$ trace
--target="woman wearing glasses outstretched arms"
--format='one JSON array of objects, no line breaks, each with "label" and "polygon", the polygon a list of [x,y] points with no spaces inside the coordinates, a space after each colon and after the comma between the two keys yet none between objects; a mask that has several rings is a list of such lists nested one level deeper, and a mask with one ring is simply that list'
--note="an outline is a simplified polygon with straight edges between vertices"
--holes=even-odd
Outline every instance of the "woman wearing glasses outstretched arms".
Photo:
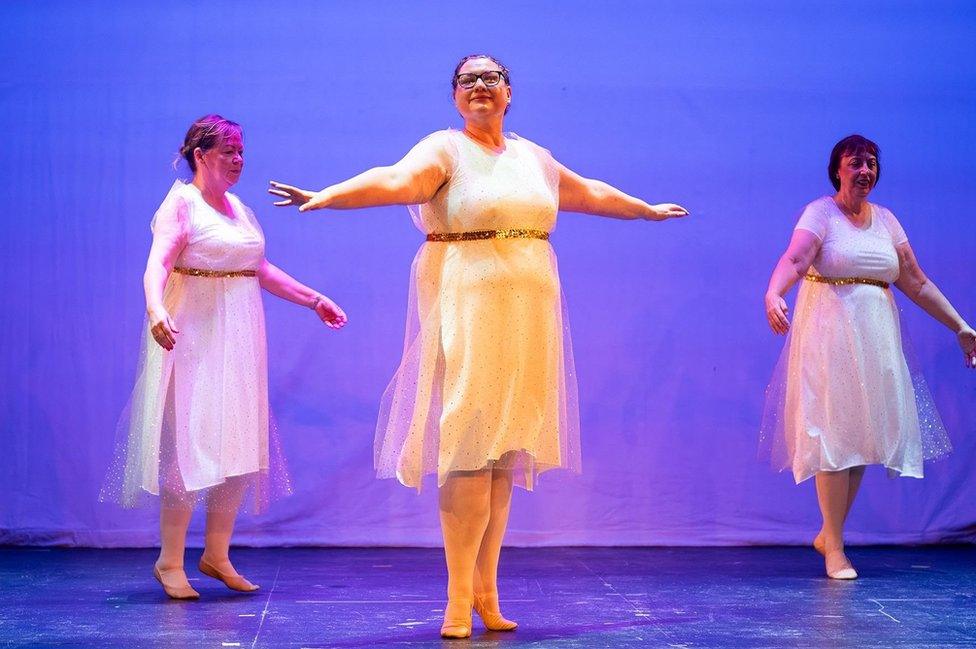
[{"label": "woman wearing glasses outstretched arms", "polygon": [[350,209],[393,204],[420,205],[411,214],[428,239],[414,260],[405,347],[402,361],[382,400],[376,435],[375,460],[379,477],[397,477],[403,484],[419,490],[423,476],[436,473],[448,573],[448,598],[441,634],[445,637],[469,637],[473,607],[489,630],[513,630],[517,624],[501,616],[495,576],[514,484],[532,490],[537,474],[556,467],[579,471],[579,428],[574,371],[554,252],[547,241],[559,209],[624,219],[663,220],[687,215],[686,209],[671,203],[651,205],[598,181],[583,178],[556,162],[548,151],[525,139],[503,135],[503,119],[512,100],[509,72],[495,57],[474,54],[460,60],[453,78],[454,102],[464,121],[464,129],[440,131],[422,140],[397,164],[372,169],[315,193],[272,181],[269,191],[282,198],[275,205],[297,205],[302,212],[321,208]]}]

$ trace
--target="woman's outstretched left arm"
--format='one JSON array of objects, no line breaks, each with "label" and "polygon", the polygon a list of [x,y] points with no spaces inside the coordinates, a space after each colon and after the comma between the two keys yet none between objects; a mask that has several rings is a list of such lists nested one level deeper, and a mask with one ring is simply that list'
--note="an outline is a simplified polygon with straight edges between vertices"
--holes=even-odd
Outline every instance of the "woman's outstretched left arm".
[{"label": "woman's outstretched left arm", "polygon": [[559,173],[559,208],[563,211],[577,212],[627,220],[641,219],[657,221],[686,216],[690,213],[680,205],[669,203],[651,204],[627,194],[604,182],[583,177],[557,162]]},{"label": "woman's outstretched left arm", "polygon": [[976,333],[959,314],[939,289],[925,274],[920,267],[910,244],[907,241],[896,246],[899,262],[899,277],[895,284],[902,292],[931,316],[956,333],[960,346],[963,351],[966,367],[976,368]]},{"label": "woman's outstretched left arm", "polygon": [[301,283],[270,262],[265,259],[257,271],[257,277],[262,288],[283,299],[313,309],[325,325],[338,330],[347,323],[347,318],[342,309],[329,298]]}]

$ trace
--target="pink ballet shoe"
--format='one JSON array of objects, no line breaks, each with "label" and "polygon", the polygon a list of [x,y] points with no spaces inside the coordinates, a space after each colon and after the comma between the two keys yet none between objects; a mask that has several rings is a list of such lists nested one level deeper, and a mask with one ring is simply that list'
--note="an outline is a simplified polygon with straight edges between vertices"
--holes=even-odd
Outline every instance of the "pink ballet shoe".
[{"label": "pink ballet shoe", "polygon": [[482,595],[475,595],[473,605],[475,611],[481,619],[486,629],[493,631],[512,631],[517,628],[518,623],[507,619],[501,614],[498,599],[497,593],[493,593]]},{"label": "pink ballet shoe", "polygon": [[466,638],[470,637],[472,630],[472,622],[471,615],[472,605],[470,601],[462,600],[449,600],[445,608],[443,623],[440,631],[441,638],[456,639]]},{"label": "pink ballet shoe", "polygon": [[159,569],[158,565],[154,565],[153,570],[153,576],[162,586],[164,591],[168,597],[178,600],[185,600],[198,599],[200,595],[189,584],[182,566],[163,570]]},{"label": "pink ballet shoe", "polygon": [[827,576],[832,579],[843,580],[853,580],[859,576],[842,550],[835,550],[827,553],[825,557],[825,564]]},{"label": "pink ballet shoe", "polygon": [[250,582],[243,576],[239,574],[229,574],[221,571],[201,557],[198,567],[201,573],[222,582],[232,590],[243,592],[252,592],[258,590],[259,586]]}]

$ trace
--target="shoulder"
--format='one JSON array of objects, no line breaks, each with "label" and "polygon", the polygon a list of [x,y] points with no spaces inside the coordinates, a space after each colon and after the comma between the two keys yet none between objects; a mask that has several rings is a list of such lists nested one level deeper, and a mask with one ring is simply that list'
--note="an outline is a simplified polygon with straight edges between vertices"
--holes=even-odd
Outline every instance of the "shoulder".
[{"label": "shoulder", "polygon": [[804,206],[802,212],[813,211],[827,213],[832,209],[834,205],[832,196],[825,195],[811,201]]},{"label": "shoulder", "polygon": [[252,209],[240,199],[240,197],[233,193],[228,191],[226,195],[234,210],[239,213],[244,215],[247,219],[254,223],[257,223],[257,217]]},{"label": "shoulder", "polygon": [[875,214],[877,214],[880,220],[892,237],[894,243],[897,245],[907,240],[907,236],[902,226],[899,221],[890,209],[879,204],[871,203],[871,206]]},{"label": "shoulder", "polygon": [[550,150],[527,138],[525,138],[513,132],[508,132],[506,137],[538,155],[550,158],[553,158]]},{"label": "shoulder", "polygon": [[444,149],[456,147],[456,139],[458,132],[453,129],[443,129],[429,134],[424,137],[413,148]]},{"label": "shoulder", "polygon": [[795,229],[801,229],[809,231],[813,233],[823,240],[826,235],[833,205],[833,199],[829,196],[824,196],[810,202],[803,207],[799,215]]},{"label": "shoulder", "polygon": [[423,156],[429,158],[435,158],[446,159],[455,157],[457,146],[457,131],[450,129],[445,129],[431,133],[424,137],[414,145],[408,155],[409,157]]},{"label": "shoulder", "polygon": [[199,194],[195,187],[191,183],[186,183],[180,180],[176,180],[170,188],[157,210],[158,213],[171,213],[180,218],[185,218],[189,208],[191,207],[194,201],[194,196]]},{"label": "shoulder", "polygon": [[876,214],[880,215],[882,219],[888,220],[896,218],[890,209],[886,207],[876,203],[869,203],[872,208]]}]

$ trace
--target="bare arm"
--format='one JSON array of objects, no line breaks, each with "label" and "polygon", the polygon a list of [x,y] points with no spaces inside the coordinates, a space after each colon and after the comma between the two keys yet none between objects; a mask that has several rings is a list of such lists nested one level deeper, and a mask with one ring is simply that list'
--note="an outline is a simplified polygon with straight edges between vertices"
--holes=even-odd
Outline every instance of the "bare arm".
[{"label": "bare arm", "polygon": [[776,334],[785,334],[789,331],[788,307],[783,297],[806,273],[820,249],[821,241],[814,233],[801,228],[794,230],[789,246],[779,260],[771,275],[765,297],[766,314],[771,328]]},{"label": "bare arm", "polygon": [[967,367],[976,367],[976,333],[959,314],[935,284],[925,274],[918,263],[910,243],[906,241],[896,247],[899,261],[899,277],[895,284],[906,296],[919,306],[928,314],[954,332],[963,351]]},{"label": "bare arm", "polygon": [[327,187],[317,192],[312,192],[274,181],[270,183],[269,193],[285,199],[273,203],[277,206],[298,205],[301,212],[324,208],[339,209],[350,209],[399,204],[418,204],[428,202],[449,178],[451,167],[451,159],[446,137],[429,137],[419,143],[395,165],[373,168],[345,181]]},{"label": "bare arm", "polygon": [[687,215],[688,211],[680,206],[668,203],[651,205],[642,200],[629,195],[604,182],[592,179],[584,178],[557,162],[559,173],[559,210],[576,212],[621,219],[632,220],[636,219],[663,220]]},{"label": "bare arm", "polygon": [[257,276],[261,287],[276,296],[291,302],[313,309],[325,324],[334,329],[339,329],[347,323],[347,317],[341,308],[325,296],[298,281],[265,259],[257,271]]},{"label": "bare arm", "polygon": [[147,312],[151,332],[156,342],[169,351],[176,343],[175,335],[178,331],[163,303],[164,289],[176,260],[187,244],[185,207],[181,204],[177,204],[173,213],[163,215],[158,217],[154,228],[153,239],[144,275],[144,288]]}]

